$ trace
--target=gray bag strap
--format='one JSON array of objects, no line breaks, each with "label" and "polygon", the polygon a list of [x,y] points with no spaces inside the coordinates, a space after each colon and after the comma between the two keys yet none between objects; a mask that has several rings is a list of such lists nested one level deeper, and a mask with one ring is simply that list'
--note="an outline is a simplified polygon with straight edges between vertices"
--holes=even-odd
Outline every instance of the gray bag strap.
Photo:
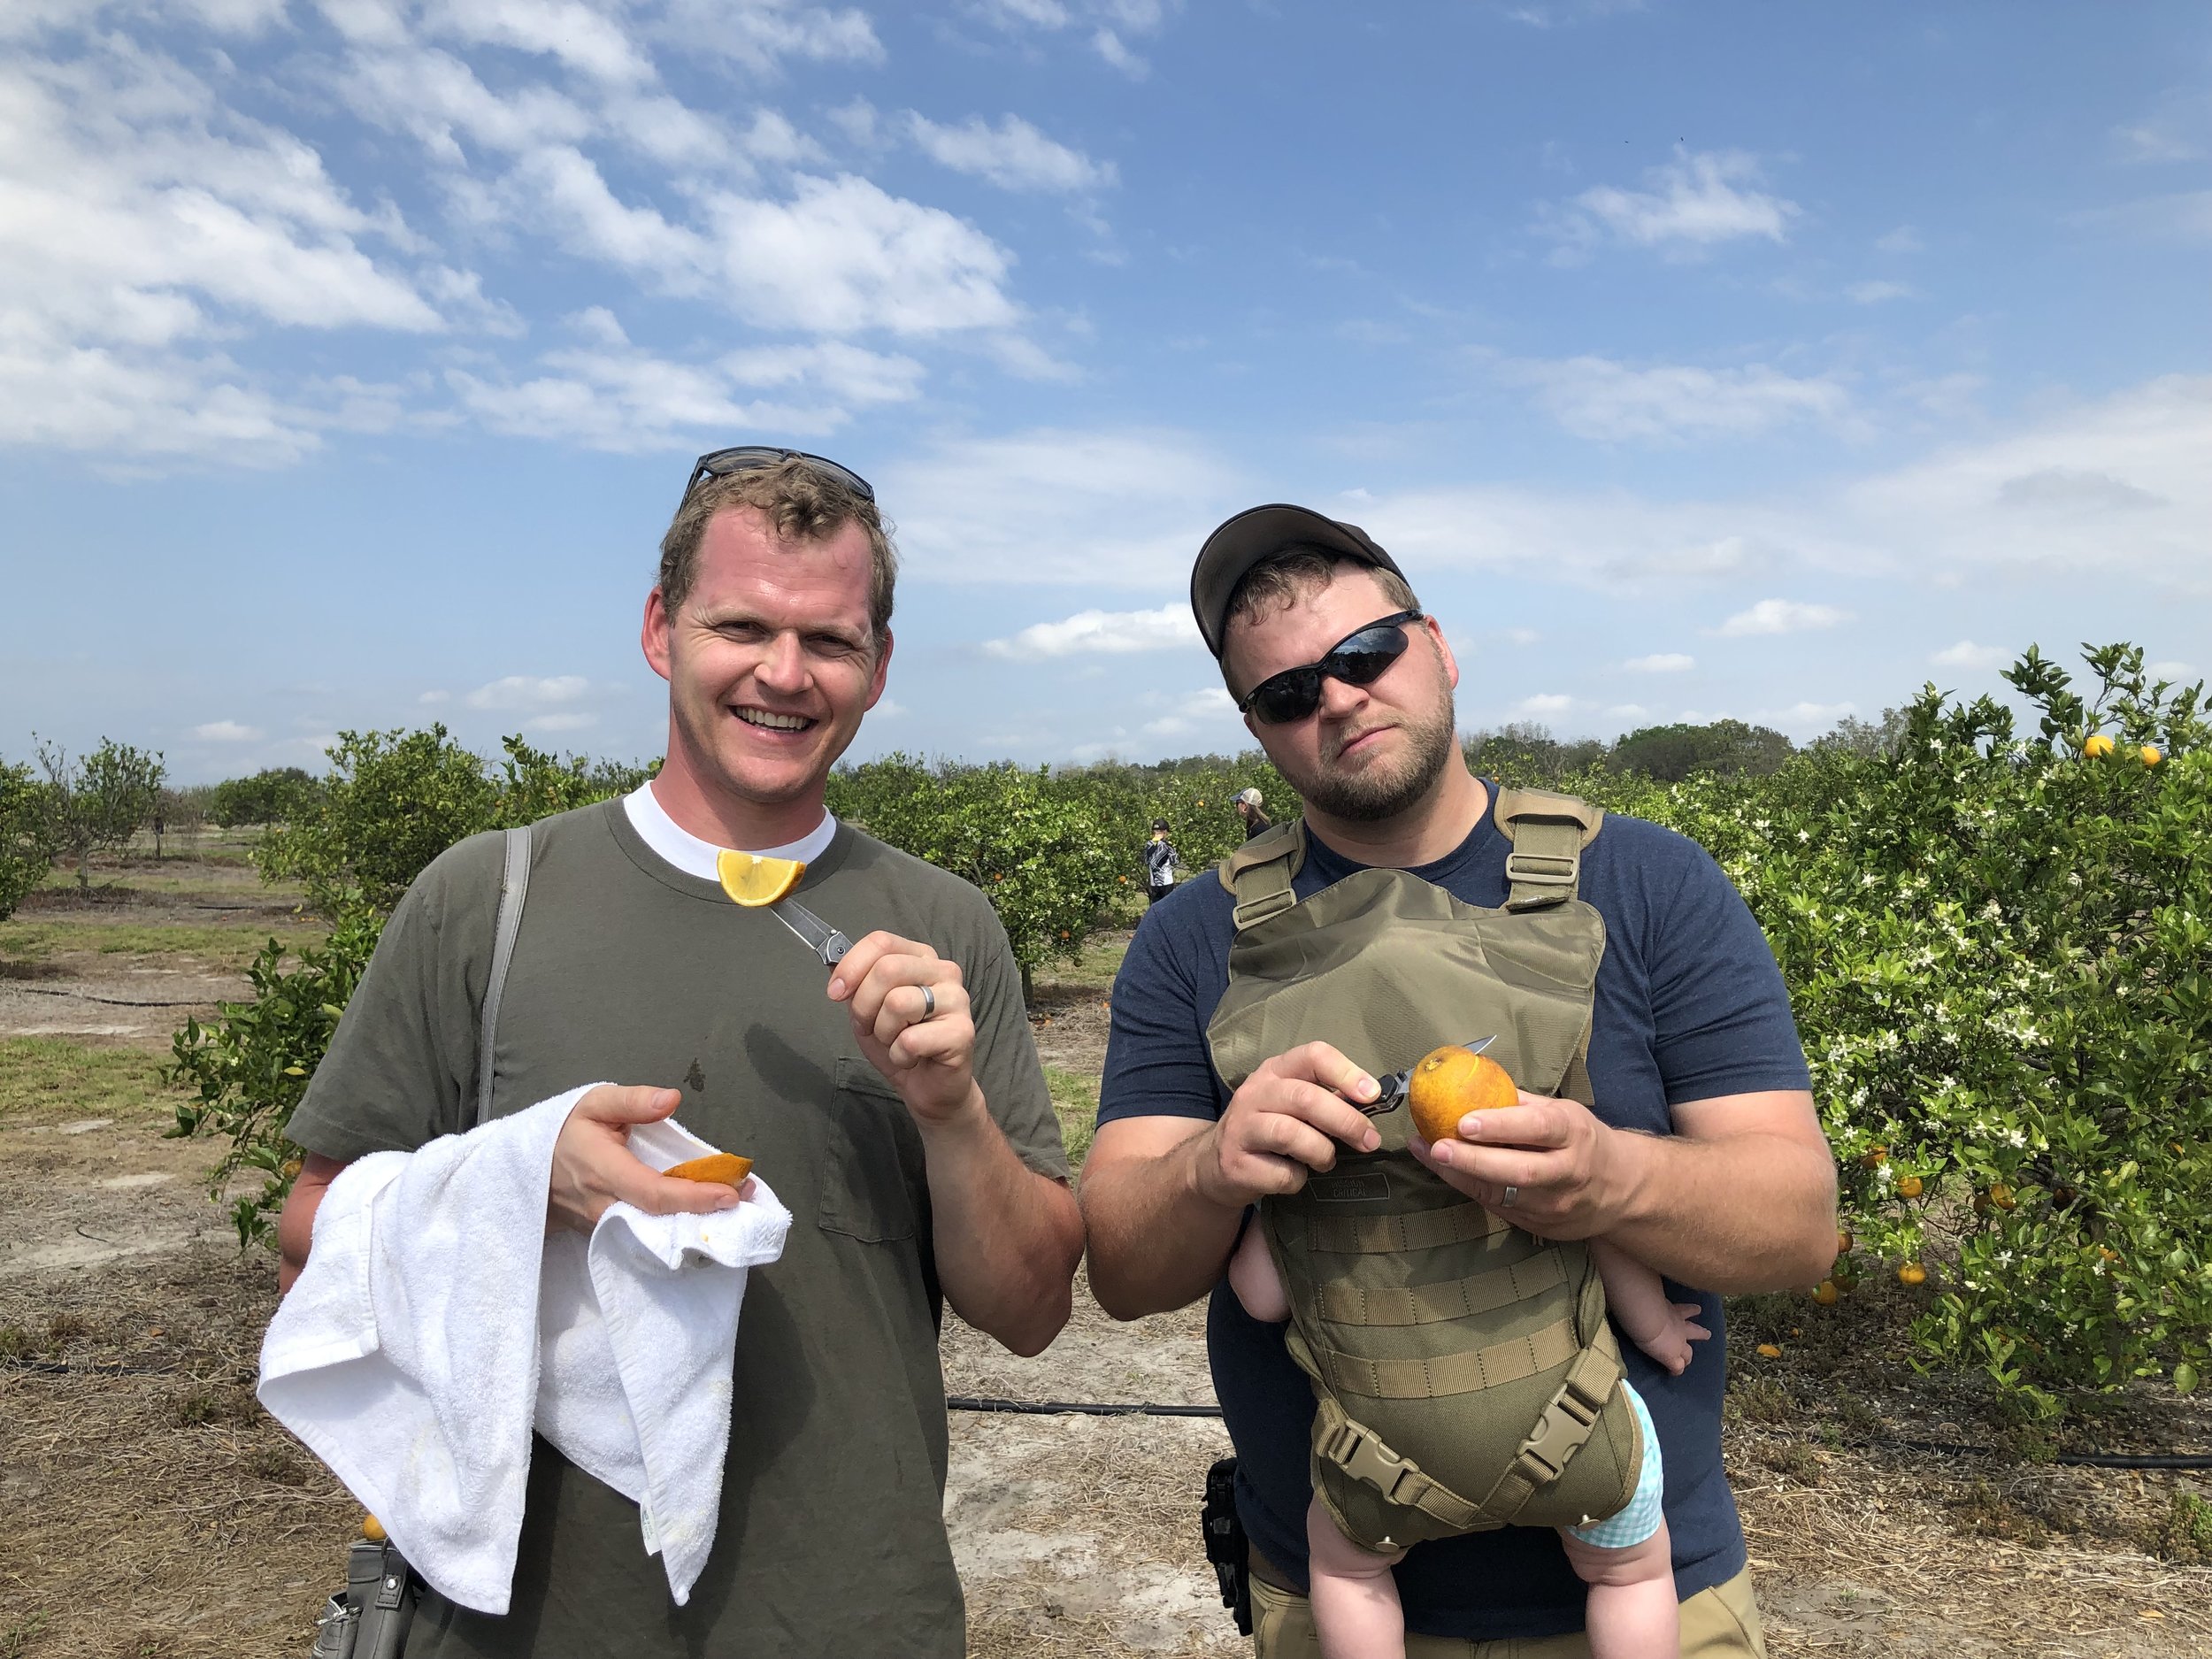
[{"label": "gray bag strap", "polygon": [[493,955],[480,1017],[476,1094],[471,1126],[485,1122],[491,1111],[498,1014],[523,913],[530,872],[532,832],[528,825],[507,829]]}]

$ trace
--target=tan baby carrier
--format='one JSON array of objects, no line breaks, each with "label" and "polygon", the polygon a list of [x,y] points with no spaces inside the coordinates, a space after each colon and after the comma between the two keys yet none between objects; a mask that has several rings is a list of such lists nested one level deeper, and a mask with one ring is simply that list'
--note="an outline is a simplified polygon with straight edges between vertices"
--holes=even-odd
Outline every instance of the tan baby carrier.
[{"label": "tan baby carrier", "polygon": [[[1623,1509],[1638,1485],[1642,1446],[1594,1263],[1582,1242],[1547,1243],[1497,1217],[1429,1172],[1405,1149],[1410,1119],[1402,1102],[1375,1119],[1382,1144],[1371,1154],[1340,1150],[1334,1169],[1260,1205],[1260,1223],[1292,1303],[1287,1349],[1315,1386],[1312,1484],[1348,1538],[1377,1550],[1509,1525],[1580,1525]],[[1305,853],[1302,823],[1293,819],[1253,840],[1218,867],[1237,901],[1229,984],[1207,1033],[1215,1064],[1233,1089],[1264,1060],[1310,1041],[1326,1041],[1378,1078],[1408,1068],[1437,1045],[1497,1037],[1488,1050],[1526,1090],[1592,1102],[1586,1058],[1604,923],[1578,895],[1580,852],[1598,833],[1602,813],[1570,796],[1504,789],[1494,816],[1511,841],[1507,906],[1483,910],[1400,869],[1366,868],[1299,902],[1291,887]]]}]

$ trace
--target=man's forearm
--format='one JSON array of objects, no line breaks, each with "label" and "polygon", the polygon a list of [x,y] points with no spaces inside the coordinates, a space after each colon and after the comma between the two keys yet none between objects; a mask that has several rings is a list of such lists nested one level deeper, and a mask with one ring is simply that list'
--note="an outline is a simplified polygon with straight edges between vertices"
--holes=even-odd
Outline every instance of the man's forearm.
[{"label": "man's forearm", "polygon": [[1613,1243],[1678,1284],[1727,1295],[1801,1288],[1816,1282],[1828,1271],[1834,1256],[1836,1185],[1833,1164],[1824,1149],[1787,1135],[1748,1133],[1705,1141],[1688,1135],[1660,1137],[1617,1132],[1617,1148],[1624,1163],[1620,1218],[1605,1234]]},{"label": "man's forearm", "polygon": [[1202,1130],[1150,1156],[1141,1151],[1102,1156],[1095,1145],[1081,1181],[1081,1205],[1087,1234],[1091,1292],[1103,1309],[1117,1318],[1130,1319],[1180,1308],[1209,1292],[1220,1278],[1236,1239],[1242,1211],[1215,1203],[1200,1194],[1194,1174],[1208,1132]]},{"label": "man's forearm", "polygon": [[1068,1187],[1024,1165],[987,1109],[979,1089],[969,1110],[944,1125],[921,1125],[933,1217],[933,1236],[937,1272],[947,1298],[962,1318],[1024,1356],[1041,1352],[1063,1328],[1071,1310],[1071,1280],[1083,1250],[1082,1222]]}]

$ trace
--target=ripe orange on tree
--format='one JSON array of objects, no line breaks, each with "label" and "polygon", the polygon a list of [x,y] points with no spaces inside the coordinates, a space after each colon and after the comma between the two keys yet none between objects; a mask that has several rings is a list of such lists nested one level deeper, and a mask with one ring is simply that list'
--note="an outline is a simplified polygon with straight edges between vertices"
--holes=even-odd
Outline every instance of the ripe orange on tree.
[{"label": "ripe orange on tree", "polygon": [[1897,1192],[1901,1197],[1909,1200],[1919,1197],[1924,1190],[1924,1182],[1920,1176],[1906,1176],[1897,1182]]},{"label": "ripe orange on tree", "polygon": [[2139,755],[2143,764],[2147,766],[2154,766],[2160,764],[2162,758],[2161,751],[2154,745],[2142,745],[2139,750]]},{"label": "ripe orange on tree", "polygon": [[2083,755],[2087,757],[2099,757],[2110,754],[2116,747],[2114,739],[2107,734],[2100,733],[2091,734],[2085,740],[2082,749]]},{"label": "ripe orange on tree", "polygon": [[1888,1155],[1886,1147],[1877,1146],[1868,1149],[1859,1160],[1863,1167],[1871,1170],[1878,1168],[1887,1161]]},{"label": "ripe orange on tree", "polygon": [[1836,1282],[1832,1279],[1824,1279],[1811,1292],[1812,1299],[1820,1306],[1833,1306],[1839,1302],[1841,1293]]},{"label": "ripe orange on tree", "polygon": [[1513,1079],[1502,1065],[1460,1045],[1445,1045],[1433,1049],[1414,1067],[1408,1088],[1409,1108],[1417,1131],[1426,1143],[1456,1138],[1459,1121],[1469,1112],[1517,1105],[1519,1093]]},{"label": "ripe orange on tree", "polygon": [[1839,1230],[1838,1235],[1837,1255],[1847,1255],[1853,1249],[1855,1243],[1854,1235],[1847,1230]]},{"label": "ripe orange on tree", "polygon": [[1900,1283],[1908,1287],[1916,1287],[1925,1283],[1927,1276],[1925,1268],[1916,1262],[1909,1261],[1901,1265],[1897,1271],[1897,1277]]}]

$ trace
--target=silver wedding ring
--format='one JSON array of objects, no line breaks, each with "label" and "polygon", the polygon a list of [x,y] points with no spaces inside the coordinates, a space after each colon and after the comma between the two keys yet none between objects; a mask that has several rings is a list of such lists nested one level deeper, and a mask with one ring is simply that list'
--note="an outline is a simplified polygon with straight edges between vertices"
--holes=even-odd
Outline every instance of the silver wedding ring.
[{"label": "silver wedding ring", "polygon": [[924,1005],[921,1020],[926,1021],[933,1018],[936,1009],[936,1001],[932,987],[926,984],[919,987],[924,999]]},{"label": "silver wedding ring", "polygon": [[1511,1208],[1517,1203],[1518,1196],[1518,1187],[1514,1185],[1507,1185],[1503,1187],[1499,1202],[1500,1208]]}]

